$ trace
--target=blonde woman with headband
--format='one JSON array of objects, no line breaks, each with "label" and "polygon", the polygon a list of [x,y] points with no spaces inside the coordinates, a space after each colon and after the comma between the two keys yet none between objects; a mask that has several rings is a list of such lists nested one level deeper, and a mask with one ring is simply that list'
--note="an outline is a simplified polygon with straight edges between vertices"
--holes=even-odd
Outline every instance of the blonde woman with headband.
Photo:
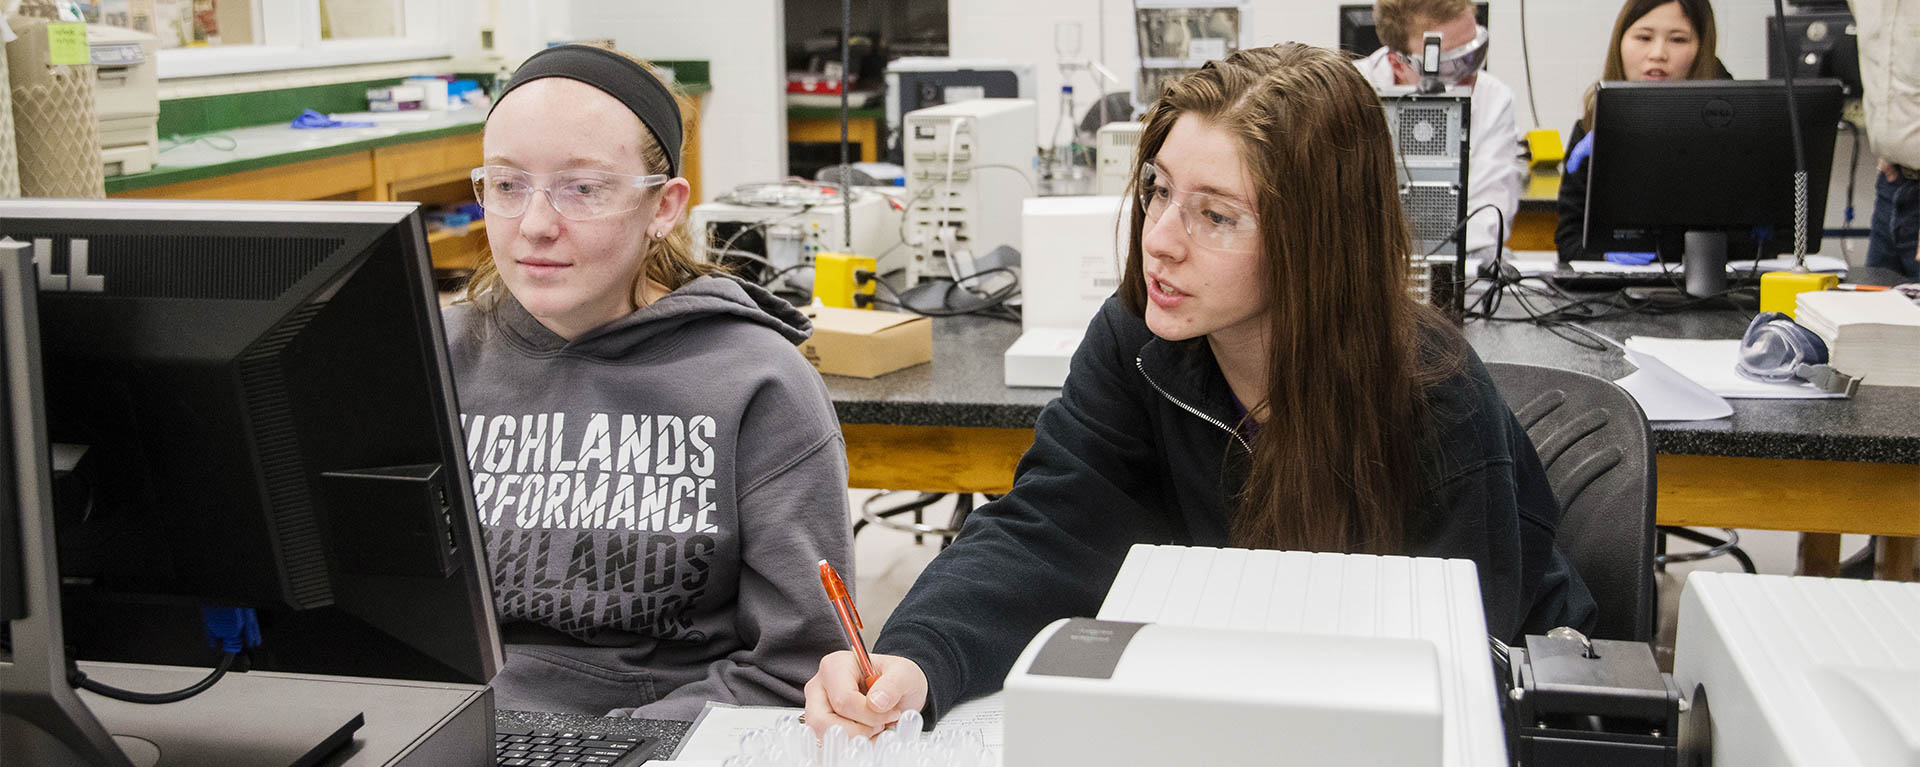
[{"label": "blonde woman with headband", "polygon": [[680,176],[684,101],[641,62],[608,50],[570,44],[536,53],[517,70],[486,120],[483,165],[472,172],[491,247],[460,301],[446,311],[449,344],[508,664],[492,682],[499,708],[691,720],[708,701],[793,706],[820,655],[844,644],[814,574],[822,558],[846,573],[852,569],[844,446],[824,383],[795,347],[810,334],[809,321],[786,302],[694,259],[683,219],[690,185]]}]

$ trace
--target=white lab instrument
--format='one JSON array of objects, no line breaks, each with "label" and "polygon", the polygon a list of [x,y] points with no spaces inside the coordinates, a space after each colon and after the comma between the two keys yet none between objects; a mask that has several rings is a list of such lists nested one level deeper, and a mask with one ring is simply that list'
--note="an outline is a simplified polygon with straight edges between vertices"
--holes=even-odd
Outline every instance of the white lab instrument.
[{"label": "white lab instrument", "polygon": [[[736,201],[716,201],[693,206],[689,219],[698,256],[709,261],[718,260],[720,247],[767,259],[774,270],[794,269],[780,281],[811,285],[810,276],[795,268],[810,265],[818,252],[848,252],[847,240],[842,235],[846,220],[838,190],[810,185],[755,185],[725,196]],[[901,213],[892,197],[873,188],[854,187],[853,193],[851,253],[876,258],[881,274],[904,267],[909,254],[900,244]]]},{"label": "white lab instrument", "polygon": [[983,98],[1036,99],[1032,63],[1017,63],[1005,59],[904,56],[888,63],[884,76],[886,88],[885,107],[886,130],[885,157],[891,162],[904,164],[904,140],[902,136],[905,114],[925,108]]},{"label": "white lab instrument", "polygon": [[1678,618],[1673,679],[1697,716],[1704,708],[1710,723],[1712,764],[1722,767],[1848,767],[1920,765],[1920,584],[1695,571],[1687,579]]},{"label": "white lab instrument", "polygon": [[1119,286],[1119,271],[1126,254],[1128,208],[1121,197],[1110,196],[1034,197],[1023,202],[1021,218],[1022,260],[1021,280],[1023,334],[1004,354],[1005,383],[1009,386],[1058,387],[1064,383],[1071,358],[1094,315]]},{"label": "white lab instrument", "polygon": [[1097,170],[1096,193],[1103,196],[1123,195],[1133,176],[1134,154],[1145,124],[1137,121],[1109,122],[1098,129],[1096,141],[1096,154]]},{"label": "white lab instrument", "polygon": [[975,273],[974,258],[1005,244],[1021,251],[1020,220],[1022,201],[1036,194],[1035,102],[1022,99],[980,99],[915,111],[905,115],[905,163],[907,171],[907,223],[905,240],[913,255],[907,263],[907,282],[914,285],[929,277],[966,278]]},{"label": "white lab instrument", "polygon": [[158,39],[153,35],[125,28],[95,24],[88,26],[87,33],[91,59],[97,70],[95,97],[99,123],[101,152],[105,175],[111,176],[147,172],[156,164],[158,151],[157,122],[159,111],[157,92],[157,65]]},{"label": "white lab instrument", "polygon": [[1507,757],[1475,567],[1467,560],[1141,545],[1132,547],[1098,615],[1099,622],[1151,623],[1125,643],[1115,634],[1102,641],[1098,622],[1072,642],[1076,664],[1100,670],[1092,658],[1103,648],[1120,648],[1110,674],[1072,678],[1035,672],[1034,667],[1065,625],[1052,626],[1030,645],[1006,680],[1006,764],[1010,767],[1047,764],[1162,764],[1170,753],[1193,764],[1427,764],[1451,767],[1505,767]]}]

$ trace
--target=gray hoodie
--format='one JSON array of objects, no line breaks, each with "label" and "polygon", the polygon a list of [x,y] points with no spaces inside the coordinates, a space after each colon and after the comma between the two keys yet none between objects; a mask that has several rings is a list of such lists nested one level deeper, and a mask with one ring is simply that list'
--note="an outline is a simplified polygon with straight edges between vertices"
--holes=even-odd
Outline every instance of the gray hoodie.
[{"label": "gray hoodie", "polygon": [[761,289],[730,278],[703,276],[652,304],[570,342],[550,332],[509,296],[489,313],[463,302],[444,311],[455,380],[508,661],[493,683],[500,708],[691,720],[708,700],[742,704],[797,705],[821,655],[846,647],[815,565],[824,558],[853,580],[844,444],[824,384],[795,347],[812,329],[803,314]]}]

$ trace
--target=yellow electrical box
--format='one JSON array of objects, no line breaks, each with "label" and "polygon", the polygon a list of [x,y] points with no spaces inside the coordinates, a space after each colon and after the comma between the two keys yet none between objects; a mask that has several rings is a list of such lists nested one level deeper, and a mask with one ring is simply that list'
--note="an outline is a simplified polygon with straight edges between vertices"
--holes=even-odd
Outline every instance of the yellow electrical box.
[{"label": "yellow electrical box", "polygon": [[[814,297],[824,305],[832,307],[870,309],[877,282],[877,259],[844,253],[821,252],[815,255]],[[864,270],[869,276],[864,282],[855,274]],[[860,295],[868,296],[864,299],[856,299]]]},{"label": "yellow electrical box", "polygon": [[1534,129],[1525,134],[1532,165],[1557,164],[1565,158],[1564,146],[1557,130],[1547,129]]},{"label": "yellow electrical box", "polygon": [[1839,283],[1838,276],[1831,274],[1804,272],[1779,271],[1763,274],[1760,279],[1760,311],[1765,312],[1781,312],[1792,318],[1795,314],[1798,293],[1831,289]]}]

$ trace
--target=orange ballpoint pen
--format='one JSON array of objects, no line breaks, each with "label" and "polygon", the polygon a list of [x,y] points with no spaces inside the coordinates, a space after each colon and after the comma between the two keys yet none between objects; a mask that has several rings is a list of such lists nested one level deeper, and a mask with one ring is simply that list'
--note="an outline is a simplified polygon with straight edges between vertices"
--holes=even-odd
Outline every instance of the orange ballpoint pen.
[{"label": "orange ballpoint pen", "polygon": [[861,692],[867,691],[878,677],[858,631],[862,626],[858,613],[842,579],[827,561],[823,559],[819,563],[820,576],[828,598],[835,608],[842,626],[863,673]]}]

